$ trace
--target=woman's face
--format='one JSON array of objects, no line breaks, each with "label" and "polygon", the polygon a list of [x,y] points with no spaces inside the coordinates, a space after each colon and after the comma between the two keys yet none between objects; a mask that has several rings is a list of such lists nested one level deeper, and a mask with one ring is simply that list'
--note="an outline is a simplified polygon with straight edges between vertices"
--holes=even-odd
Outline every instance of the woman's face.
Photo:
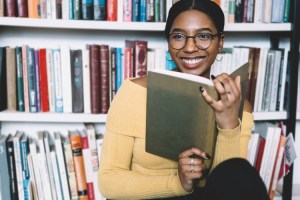
[{"label": "woman's face", "polygon": [[[218,53],[221,52],[223,45],[223,34],[220,39],[216,36],[212,38],[211,45],[207,49],[203,50],[199,49],[195,44],[193,38],[187,38],[186,44],[182,49],[178,50],[171,47],[169,42],[168,45],[169,51],[174,62],[176,63],[178,70],[185,73],[203,76],[208,78],[210,73],[210,68],[214,61]],[[213,35],[218,33],[216,28],[213,22],[210,17],[202,12],[195,10],[189,10],[183,12],[176,17],[171,28],[170,34],[177,33],[182,34],[186,36],[193,36],[199,33],[207,33]]]}]

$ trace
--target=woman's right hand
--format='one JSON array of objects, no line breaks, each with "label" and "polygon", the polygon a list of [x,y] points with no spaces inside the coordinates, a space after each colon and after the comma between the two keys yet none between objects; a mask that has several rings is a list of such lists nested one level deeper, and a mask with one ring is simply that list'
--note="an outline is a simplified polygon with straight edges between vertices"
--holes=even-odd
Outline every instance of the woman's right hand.
[{"label": "woman's right hand", "polygon": [[206,153],[197,148],[191,148],[179,154],[178,167],[178,172],[182,187],[188,192],[192,191],[194,186],[193,183],[195,179],[200,179],[202,178],[205,171],[205,165],[202,159],[206,157]]}]

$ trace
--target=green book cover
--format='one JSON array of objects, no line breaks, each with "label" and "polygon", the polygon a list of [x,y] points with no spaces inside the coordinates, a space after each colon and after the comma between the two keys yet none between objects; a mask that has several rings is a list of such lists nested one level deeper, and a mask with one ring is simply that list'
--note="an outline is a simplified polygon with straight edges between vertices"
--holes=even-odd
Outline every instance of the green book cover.
[{"label": "green book cover", "polygon": [[23,74],[22,54],[22,48],[18,46],[17,48],[16,46],[16,62],[17,80],[17,110],[20,111],[24,112],[25,111],[24,98]]},{"label": "green book cover", "polygon": [[[160,70],[148,71],[147,100],[146,129],[146,152],[177,161],[178,159],[178,154],[192,147],[197,147],[213,158],[217,135],[217,130],[215,120],[215,115],[213,109],[206,103],[199,90],[200,85],[214,98],[218,100],[218,94],[211,80],[198,76],[160,69]],[[245,90],[248,78],[248,62],[231,74],[234,77],[240,74],[242,86],[242,101],[239,116],[242,119],[243,108],[245,95]],[[207,167],[210,167],[213,159],[205,161]]]}]

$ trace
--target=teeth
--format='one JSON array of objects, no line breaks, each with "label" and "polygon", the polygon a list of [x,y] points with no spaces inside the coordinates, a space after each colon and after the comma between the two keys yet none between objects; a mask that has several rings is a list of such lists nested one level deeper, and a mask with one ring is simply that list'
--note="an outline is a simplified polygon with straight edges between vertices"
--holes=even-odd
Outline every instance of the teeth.
[{"label": "teeth", "polygon": [[203,59],[182,59],[185,63],[190,64],[195,64],[201,61]]}]

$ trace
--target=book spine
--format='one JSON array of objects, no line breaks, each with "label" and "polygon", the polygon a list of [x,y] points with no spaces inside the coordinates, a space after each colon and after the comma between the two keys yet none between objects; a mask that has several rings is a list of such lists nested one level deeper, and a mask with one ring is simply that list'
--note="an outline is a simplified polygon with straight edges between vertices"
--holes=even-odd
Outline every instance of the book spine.
[{"label": "book spine", "polygon": [[147,7],[146,6],[147,2],[146,1],[148,0],[140,0],[139,4],[140,2],[140,20],[138,21],[142,22],[146,22],[147,20],[147,16],[146,11]]},{"label": "book spine", "polygon": [[95,114],[100,113],[100,55],[100,46],[98,45],[91,45],[90,48],[90,72],[91,92],[91,112]]},{"label": "book spine", "polygon": [[69,14],[70,16],[69,9],[69,0],[62,0],[62,19],[65,20],[69,20]]},{"label": "book spine", "polygon": [[123,74],[122,57],[122,48],[116,48],[116,92],[117,92],[119,88],[120,88],[123,81]]},{"label": "book spine", "polygon": [[53,58],[52,49],[48,48],[46,50],[46,61],[47,71],[48,89],[48,93],[49,107],[49,111],[51,112],[55,112],[55,96],[54,79],[54,75]]},{"label": "book spine", "polygon": [[36,95],[37,111],[40,112],[41,110],[41,106],[40,89],[40,72],[39,72],[40,70],[39,63],[38,50],[34,50],[34,56],[35,62],[34,60],[35,66],[35,71],[36,87]]},{"label": "book spine", "polygon": [[28,140],[25,136],[25,139],[20,142],[20,146],[21,154],[20,152],[21,162],[22,169],[23,185],[24,195],[24,199],[28,200],[30,196],[31,191],[29,190],[30,184],[30,175],[28,163],[27,157],[29,153],[29,147]]},{"label": "book spine", "polygon": [[106,7],[106,0],[95,0],[93,1],[94,9],[94,20],[106,20],[107,16]]},{"label": "book spine", "polygon": [[27,0],[17,0],[17,9],[18,17],[28,17],[28,9]]},{"label": "book spine", "polygon": [[68,46],[66,45],[61,45],[61,50],[60,48],[61,56],[61,74],[62,82],[63,104],[63,112],[66,113],[72,113],[72,87],[71,74],[70,55],[70,50]]},{"label": "book spine", "polygon": [[40,0],[40,12],[41,18],[46,19],[47,19],[47,0]]},{"label": "book spine", "polygon": [[17,11],[16,0],[6,0],[5,3],[5,16],[10,17],[17,17]]},{"label": "book spine", "polygon": [[146,9],[146,16],[147,14],[146,18],[148,22],[153,22],[154,20],[154,0],[147,0]]},{"label": "book spine", "polygon": [[6,82],[6,58],[5,60],[6,54],[5,47],[0,47],[0,111],[5,110],[7,107],[7,96],[6,87],[7,89]]},{"label": "book spine", "polygon": [[227,0],[229,1],[228,6],[228,21],[226,22],[230,23],[234,23],[235,21],[235,0]]},{"label": "book spine", "polygon": [[160,12],[159,10],[160,18],[160,22],[165,22],[166,20],[166,0],[160,0]]},{"label": "book spine", "polygon": [[82,19],[85,20],[92,20],[93,18],[93,0],[82,0],[82,12],[81,16],[82,14]]},{"label": "book spine", "polygon": [[61,67],[61,58],[60,49],[52,49],[53,57],[53,61],[54,79],[55,97],[55,111],[58,112],[63,112],[63,101],[62,84]]},{"label": "book spine", "polygon": [[290,12],[290,0],[285,0],[284,9],[283,22],[285,23],[289,22]]},{"label": "book spine", "polygon": [[58,200],[62,200],[63,198],[63,194],[61,186],[60,176],[58,166],[57,156],[55,151],[53,149],[50,153],[50,154],[53,170],[55,184],[55,188],[57,196],[57,198]]},{"label": "book spine", "polygon": [[[134,60],[135,64],[135,72],[134,76],[137,77],[141,77],[146,75],[147,71],[147,41],[135,41],[135,56]],[[165,60],[165,57],[164,58]]]},{"label": "book spine", "polygon": [[123,7],[123,21],[126,22],[131,22],[132,20],[132,0],[124,0]]},{"label": "book spine", "polygon": [[139,13],[140,15],[139,8],[140,8],[139,5],[139,0],[132,0],[132,21],[134,22],[138,22],[140,19]]},{"label": "book spine", "polygon": [[123,66],[124,73],[123,73],[124,75],[123,80],[125,80],[131,77],[133,77],[133,73],[131,72],[133,72],[132,65],[133,59],[132,61],[133,50],[134,49],[125,47],[124,50],[124,65],[123,63],[124,67]]},{"label": "book spine", "polygon": [[21,152],[20,141],[20,137],[19,133],[21,132],[17,132],[15,136],[14,137],[13,142],[14,148],[14,156],[15,160],[14,161],[15,163],[17,187],[17,191],[18,193],[19,199],[24,199],[24,189],[23,185],[22,170]]},{"label": "book spine", "polygon": [[82,1],[78,0],[73,0],[73,13],[74,13],[73,15],[75,20],[80,20],[82,18],[81,15],[81,6],[80,2]]},{"label": "book spine", "polygon": [[41,111],[43,112],[47,112],[49,111],[48,90],[48,83],[47,70],[46,53],[46,49],[39,49],[38,51],[39,67],[39,71],[40,81],[39,79],[40,93]]},{"label": "book spine", "polygon": [[16,61],[15,48],[11,48],[7,47],[6,50],[6,74],[7,80],[6,78],[7,84],[6,82],[7,88],[7,109],[10,110],[16,111],[17,109],[17,96],[16,91],[17,93],[16,78]]},{"label": "book spine", "polygon": [[17,181],[16,166],[15,161],[14,150],[13,137],[10,138],[12,139],[8,139],[7,144],[7,148],[9,167],[10,183],[9,181],[10,188],[10,192],[12,200],[13,199],[18,199],[19,195],[18,196],[17,185]]},{"label": "book spine", "polygon": [[114,48],[112,47],[110,51],[110,81],[110,101],[111,103],[116,93],[116,48]]},{"label": "book spine", "polygon": [[28,86],[28,81],[27,64],[27,47],[28,49],[27,45],[23,45],[22,48],[22,56],[23,72],[23,78],[24,94],[24,102],[25,112],[29,112],[29,100],[28,91],[29,93]]},{"label": "book spine", "polygon": [[89,54],[90,54],[89,50],[90,48],[88,44],[87,48],[83,49],[82,48],[83,59],[82,57],[83,65],[82,63],[83,70],[82,68],[83,74],[83,83],[84,101],[84,112],[87,113],[91,113],[91,95],[90,72],[90,63]]},{"label": "book spine", "polygon": [[82,50],[80,49],[76,50],[71,50],[71,67],[72,87],[72,104],[73,108],[72,109],[74,113],[82,113],[84,112],[83,108],[84,110],[83,87],[82,67]]},{"label": "book spine", "polygon": [[108,112],[109,106],[109,59],[109,46],[107,45],[100,45],[100,106],[101,108],[100,113],[105,114]]},{"label": "book spine", "polygon": [[107,21],[117,21],[118,16],[117,15],[117,0],[107,0]]},{"label": "book spine", "polygon": [[68,5],[69,12],[68,10],[69,15],[69,19],[74,19],[74,1],[72,0],[68,0],[69,6]]},{"label": "book spine", "polygon": [[36,80],[35,76],[36,74],[35,70],[34,55],[34,49],[32,48],[27,48],[27,67],[28,85],[28,90],[29,102],[29,106],[30,112],[37,112],[37,105],[36,88]]},{"label": "book spine", "polygon": [[160,22],[161,21],[160,16],[161,16],[160,13],[160,5],[161,7],[160,2],[161,4],[160,0],[154,0],[154,21],[156,22]]},{"label": "book spine", "polygon": [[0,191],[1,191],[0,195],[0,199],[5,199],[9,200],[11,199],[10,190],[10,184],[7,183],[10,183],[10,176],[8,155],[7,148],[7,138],[10,136],[4,135],[0,135],[0,161],[1,165],[0,180]]},{"label": "book spine", "polygon": [[76,176],[76,180],[78,191],[79,199],[82,200],[88,200],[87,186],[84,163],[82,152],[82,145],[80,136],[78,133],[76,134],[71,133],[69,136],[70,138],[73,156],[75,172]]},{"label": "book spine", "polygon": [[68,179],[71,196],[71,198],[72,200],[76,200],[78,199],[77,184],[76,180],[74,164],[72,150],[71,144],[69,138],[65,138],[63,144],[63,148],[65,156],[65,161],[67,169]]}]

